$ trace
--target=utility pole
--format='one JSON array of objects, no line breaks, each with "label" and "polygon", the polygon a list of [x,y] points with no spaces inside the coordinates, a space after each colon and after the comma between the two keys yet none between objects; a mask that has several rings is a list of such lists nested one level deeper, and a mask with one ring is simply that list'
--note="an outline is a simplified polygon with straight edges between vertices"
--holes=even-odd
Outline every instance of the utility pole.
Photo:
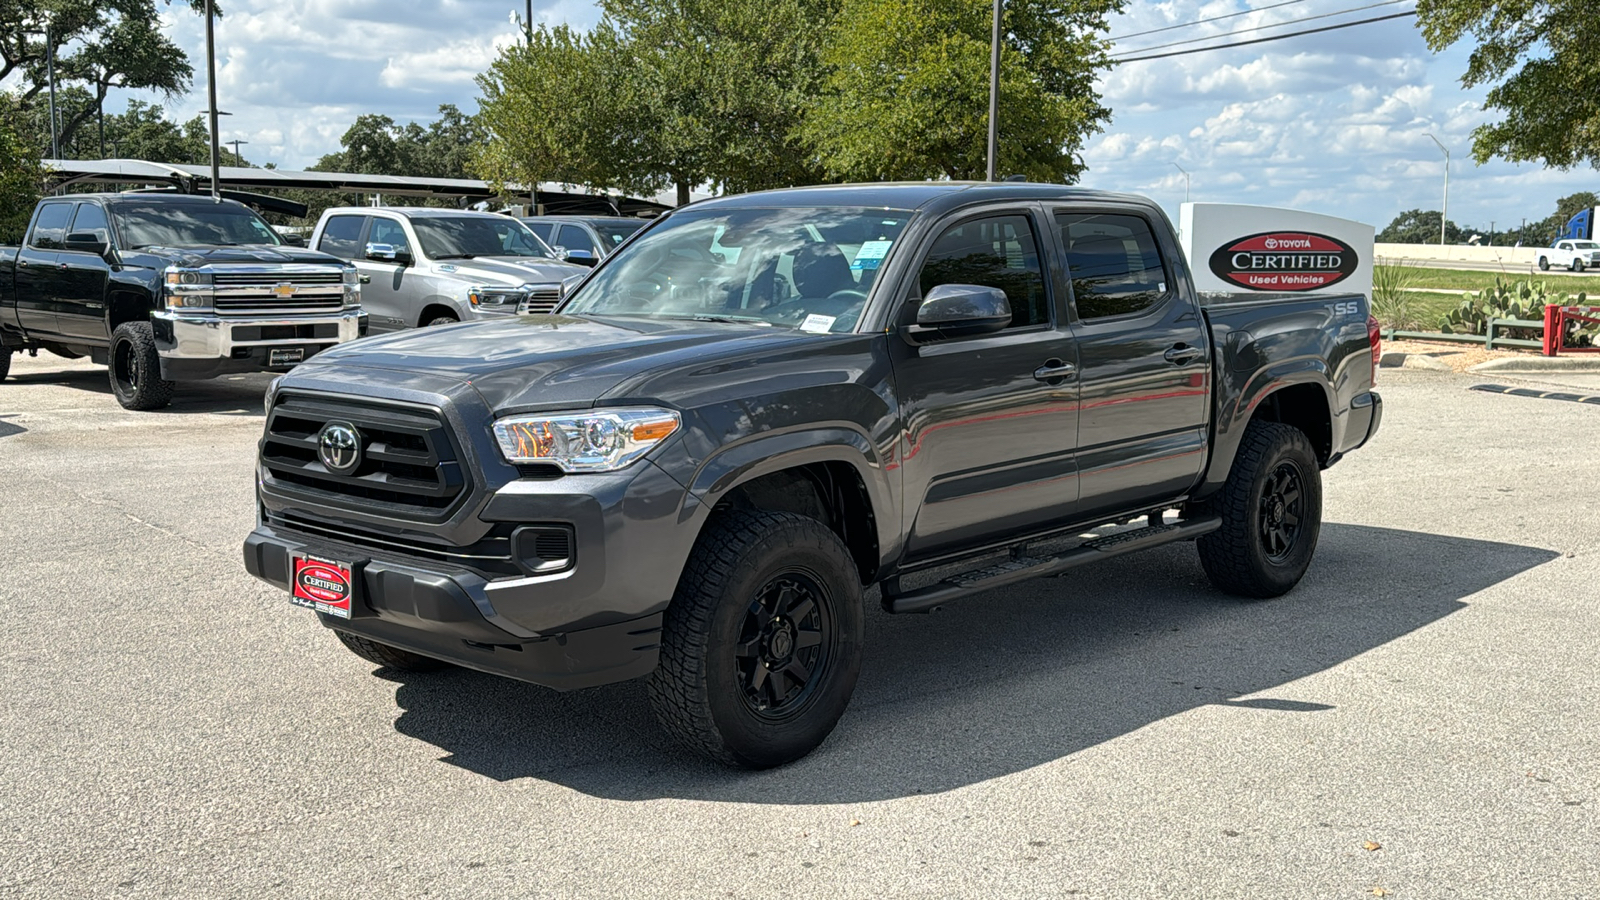
[{"label": "utility pole", "polygon": [[226,142],[232,145],[236,163],[243,167],[245,164],[239,152],[239,146],[243,144],[248,144],[249,140],[236,139]]},{"label": "utility pole", "polygon": [[993,0],[993,16],[987,146],[987,180],[992,182],[997,180],[997,126],[1001,45],[1002,13],[1003,0]]},{"label": "utility pole", "polygon": [[53,38],[51,30],[51,20],[48,16],[45,20],[45,39],[47,55],[47,76],[49,96],[49,108],[52,158],[57,159],[61,158],[58,136],[56,93],[54,73],[54,55]]},{"label": "utility pole", "polygon": [[1190,173],[1173,160],[1172,164],[1183,174],[1185,181],[1185,203],[1190,202]]},{"label": "utility pole", "polygon": [[1446,243],[1446,232],[1448,205],[1448,191],[1450,156],[1449,150],[1432,134],[1426,134],[1439,148],[1443,152],[1445,159],[1443,205],[1441,216],[1441,247]]},{"label": "utility pole", "polygon": [[213,14],[212,0],[205,0],[205,23],[208,81],[210,141],[211,194],[214,201],[220,201],[220,151],[218,137],[218,119]]},{"label": "utility pole", "polygon": [[532,15],[532,0],[527,0],[526,9],[526,18],[524,22],[527,39],[531,45],[533,32]]}]

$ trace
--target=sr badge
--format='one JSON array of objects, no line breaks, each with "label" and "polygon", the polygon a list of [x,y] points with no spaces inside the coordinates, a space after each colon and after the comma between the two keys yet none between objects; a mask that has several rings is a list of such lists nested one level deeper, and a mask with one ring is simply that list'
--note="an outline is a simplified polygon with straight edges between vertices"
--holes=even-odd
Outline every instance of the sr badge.
[{"label": "sr badge", "polygon": [[346,475],[352,473],[360,465],[362,458],[360,434],[352,424],[341,422],[328,422],[318,434],[318,456],[323,465],[333,474]]}]

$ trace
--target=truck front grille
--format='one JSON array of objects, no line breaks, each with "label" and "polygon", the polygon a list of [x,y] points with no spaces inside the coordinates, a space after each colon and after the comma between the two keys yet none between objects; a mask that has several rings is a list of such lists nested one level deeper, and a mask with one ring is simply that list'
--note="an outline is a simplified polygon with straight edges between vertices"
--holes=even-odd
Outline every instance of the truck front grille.
[{"label": "truck front grille", "polygon": [[529,292],[519,305],[517,312],[524,315],[535,314],[550,314],[559,303],[561,299],[561,292],[559,287],[537,289]]},{"label": "truck front grille", "polygon": [[[287,392],[279,396],[268,415],[260,459],[266,471],[266,487],[277,493],[338,508],[404,515],[425,520],[443,520],[468,487],[467,473],[440,412],[421,405],[378,403]],[[318,450],[322,430],[334,423],[348,425],[358,434],[359,462],[347,472],[337,472],[325,464]]]},{"label": "truck front grille", "polygon": [[219,316],[285,316],[338,312],[343,306],[343,274],[339,271],[301,271],[290,267],[260,271],[214,271],[212,276],[215,289],[214,308]]}]

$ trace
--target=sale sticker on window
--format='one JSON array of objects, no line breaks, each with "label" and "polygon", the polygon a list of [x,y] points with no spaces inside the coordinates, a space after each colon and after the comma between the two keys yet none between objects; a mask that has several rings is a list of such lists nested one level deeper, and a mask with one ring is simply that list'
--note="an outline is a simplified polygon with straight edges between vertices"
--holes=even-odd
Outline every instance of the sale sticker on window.
[{"label": "sale sticker on window", "polygon": [[294,556],[291,584],[291,601],[297,605],[313,609],[320,613],[346,619],[351,618],[351,604],[353,592],[351,564],[307,556]]},{"label": "sale sticker on window", "polygon": [[851,265],[851,269],[856,271],[873,270],[877,269],[886,255],[893,242],[889,240],[876,240],[863,243]]},{"label": "sale sticker on window", "polygon": [[827,333],[832,327],[837,318],[819,314],[809,314],[799,326],[799,330],[812,333]]}]

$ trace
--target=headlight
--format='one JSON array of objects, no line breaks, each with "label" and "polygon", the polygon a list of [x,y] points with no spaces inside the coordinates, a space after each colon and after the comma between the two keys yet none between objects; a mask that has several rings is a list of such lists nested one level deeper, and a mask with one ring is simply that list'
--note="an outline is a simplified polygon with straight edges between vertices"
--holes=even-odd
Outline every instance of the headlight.
[{"label": "headlight", "polygon": [[473,286],[468,288],[468,301],[474,307],[486,306],[493,307],[510,306],[515,307],[521,300],[524,294],[521,288]]},{"label": "headlight", "polygon": [[361,274],[355,266],[348,266],[343,269],[342,286],[342,306],[347,309],[360,306],[360,284]]},{"label": "headlight", "polygon": [[504,457],[513,464],[552,463],[569,473],[616,471],[632,464],[676,431],[680,424],[680,415],[674,411],[654,408],[628,408],[569,414],[513,416],[498,420],[493,428]]},{"label": "headlight", "polygon": [[212,272],[180,269],[174,267],[165,270],[165,304],[168,309],[200,309],[212,307],[213,281]]},{"label": "headlight", "polygon": [[353,266],[348,266],[343,269],[343,276],[342,281],[344,285],[359,285],[359,270]]}]

